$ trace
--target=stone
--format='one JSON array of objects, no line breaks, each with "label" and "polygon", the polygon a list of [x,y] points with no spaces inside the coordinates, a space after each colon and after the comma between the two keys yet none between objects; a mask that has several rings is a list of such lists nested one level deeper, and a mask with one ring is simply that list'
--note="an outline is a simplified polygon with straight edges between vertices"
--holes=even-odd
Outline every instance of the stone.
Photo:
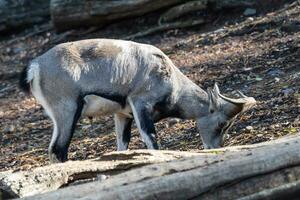
[{"label": "stone", "polygon": [[246,130],[250,131],[254,129],[253,128],[252,126],[246,126]]}]

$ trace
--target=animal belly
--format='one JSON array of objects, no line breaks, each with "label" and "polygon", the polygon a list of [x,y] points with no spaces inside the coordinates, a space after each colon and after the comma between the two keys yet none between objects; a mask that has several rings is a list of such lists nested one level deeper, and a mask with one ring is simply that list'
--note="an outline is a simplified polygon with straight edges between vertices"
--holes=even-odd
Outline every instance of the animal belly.
[{"label": "animal belly", "polygon": [[88,95],[84,97],[84,99],[85,103],[83,109],[83,115],[90,116],[94,116],[107,115],[111,114],[116,113],[122,110],[122,106],[118,103],[95,95]]}]

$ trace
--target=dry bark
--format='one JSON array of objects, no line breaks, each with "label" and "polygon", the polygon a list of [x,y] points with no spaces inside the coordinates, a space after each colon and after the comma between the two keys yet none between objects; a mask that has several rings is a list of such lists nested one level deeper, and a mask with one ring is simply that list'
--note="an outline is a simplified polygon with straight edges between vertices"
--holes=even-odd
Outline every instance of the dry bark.
[{"label": "dry bark", "polygon": [[0,32],[9,31],[13,29],[19,29],[31,25],[43,22],[49,20],[50,16],[50,12],[49,8],[50,4],[50,0],[0,0]]}]

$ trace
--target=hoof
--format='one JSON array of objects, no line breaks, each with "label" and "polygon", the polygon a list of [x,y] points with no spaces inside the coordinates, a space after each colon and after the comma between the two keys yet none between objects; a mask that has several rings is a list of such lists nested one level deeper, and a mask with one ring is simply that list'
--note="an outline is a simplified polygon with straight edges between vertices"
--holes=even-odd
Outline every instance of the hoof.
[{"label": "hoof", "polygon": [[62,161],[60,161],[54,153],[50,153],[49,155],[49,159],[51,164],[58,163],[62,163]]}]

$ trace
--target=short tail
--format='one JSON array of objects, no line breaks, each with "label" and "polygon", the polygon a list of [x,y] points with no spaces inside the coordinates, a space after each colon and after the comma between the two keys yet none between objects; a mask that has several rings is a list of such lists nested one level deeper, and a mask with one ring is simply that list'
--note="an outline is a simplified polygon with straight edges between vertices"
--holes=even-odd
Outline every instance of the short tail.
[{"label": "short tail", "polygon": [[38,63],[34,62],[28,66],[23,69],[20,75],[19,83],[19,87],[26,93],[29,94],[30,92],[30,83],[32,83],[33,79],[38,76],[39,72],[39,67]]},{"label": "short tail", "polygon": [[28,74],[28,66],[24,67],[20,75],[19,80],[19,86],[21,90],[28,94],[30,93],[30,83],[27,78]]}]

